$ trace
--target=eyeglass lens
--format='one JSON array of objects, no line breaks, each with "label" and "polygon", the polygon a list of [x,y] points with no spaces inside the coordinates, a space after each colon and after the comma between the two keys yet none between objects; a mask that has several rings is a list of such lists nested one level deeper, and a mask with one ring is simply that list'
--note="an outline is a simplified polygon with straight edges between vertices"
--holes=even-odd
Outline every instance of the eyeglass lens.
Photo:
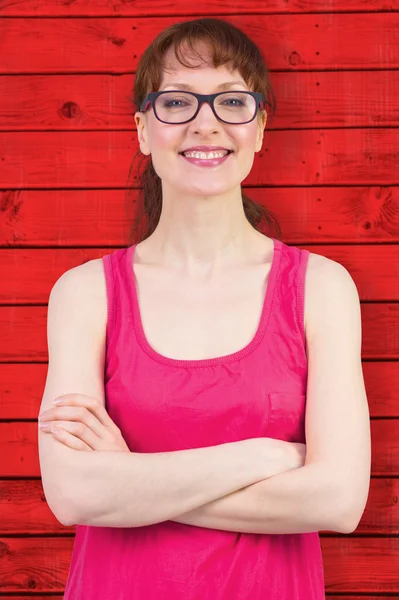
[{"label": "eyeglass lens", "polygon": [[[182,92],[168,92],[157,96],[155,104],[155,109],[160,119],[168,123],[180,123],[188,120],[194,116],[198,106],[198,99],[194,96],[188,93]],[[225,92],[216,97],[214,103],[215,112],[220,119],[230,123],[243,123],[249,121],[253,118],[257,108],[255,98],[249,94],[237,92]]]}]

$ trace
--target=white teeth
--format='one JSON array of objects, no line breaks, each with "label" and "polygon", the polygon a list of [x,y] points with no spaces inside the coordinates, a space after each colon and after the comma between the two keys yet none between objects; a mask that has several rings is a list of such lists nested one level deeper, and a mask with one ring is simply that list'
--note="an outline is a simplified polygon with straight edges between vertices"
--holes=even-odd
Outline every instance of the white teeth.
[{"label": "white teeth", "polygon": [[187,157],[190,157],[202,159],[208,159],[219,158],[224,156],[228,154],[227,150],[223,151],[209,152],[200,152],[194,151],[186,152],[182,153]]}]

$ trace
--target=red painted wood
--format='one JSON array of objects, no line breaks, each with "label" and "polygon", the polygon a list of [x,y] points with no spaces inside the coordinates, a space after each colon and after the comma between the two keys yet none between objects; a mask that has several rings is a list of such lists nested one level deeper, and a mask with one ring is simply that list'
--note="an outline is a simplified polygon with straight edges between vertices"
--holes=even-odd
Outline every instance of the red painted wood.
[{"label": "red painted wood", "polygon": [[67,3],[61,0],[48,0],[38,3],[31,0],[19,0],[18,4],[12,0],[2,0],[0,8],[0,15],[7,16],[118,16],[143,16],[152,17],[160,15],[170,15],[172,8],[173,14],[188,17],[194,8],[196,16],[199,11],[211,16],[221,16],[225,14],[236,14],[249,13],[256,14],[279,13],[285,14],[298,13],[327,13],[333,10],[339,12],[368,10],[368,12],[391,11],[399,10],[399,0],[334,0],[333,4],[317,2],[310,0],[273,0],[263,3],[258,0],[230,0],[228,4],[209,0],[203,0],[199,3],[191,4],[184,0],[175,0],[172,7],[166,3],[155,0],[136,0],[132,2],[115,2],[111,4],[104,0],[75,0]]},{"label": "red painted wood", "polygon": [[[379,596],[371,595],[354,596],[352,595],[348,596],[339,594],[339,595],[327,593],[325,598],[340,600],[399,600],[399,595],[377,595]],[[13,594],[12,599],[15,600],[32,600],[33,597],[36,600],[59,600],[62,596],[62,591],[57,594],[45,595],[24,595],[22,596],[18,594],[17,595]]]},{"label": "red painted wood", "polygon": [[[3,76],[0,80],[0,130],[28,131],[39,130],[122,130],[135,129],[131,98],[135,75],[130,73],[120,76],[88,74],[74,75],[35,75]],[[385,70],[368,72],[366,78],[363,71],[345,71],[315,72],[311,71],[271,72],[270,77],[277,99],[277,111],[273,119],[269,119],[267,130],[277,129],[397,126],[399,122],[399,71]]]},{"label": "red painted wood", "polygon": [[[399,128],[364,129],[338,129],[271,131],[266,133],[263,148],[255,157],[252,170],[244,181],[246,186],[286,185],[397,185],[398,168]],[[125,187],[130,166],[139,148],[135,132],[58,132],[4,132],[0,139],[0,155],[2,159],[2,188],[91,188]],[[397,207],[393,207],[394,211],[393,220],[398,221]]]},{"label": "red painted wood", "polygon": [[[36,419],[39,411],[47,373],[47,362],[36,363],[0,363],[0,378],[2,390],[0,397],[0,419],[18,420],[23,419]],[[399,362],[391,361],[363,361],[362,365],[370,413],[370,417],[386,418],[399,417]]]},{"label": "red painted wood", "polygon": [[[65,271],[90,260],[98,258],[113,251],[116,247],[111,248],[51,249],[4,249],[0,251],[0,279],[3,283],[0,292],[0,304],[11,303],[15,305],[43,303],[47,304],[50,291],[55,282]],[[398,245],[374,245],[370,244],[353,246],[335,245],[322,246],[318,245],[300,244],[298,247],[307,249],[313,253],[324,256],[340,263],[348,270],[356,284],[361,301],[399,301],[399,272]],[[93,221],[93,216],[88,212],[86,222],[88,229]],[[363,268],[367,264],[368,269]]]},{"label": "red painted wood", "polygon": [[282,225],[284,240],[344,264],[356,282],[361,300],[363,331],[362,360],[371,417],[372,441],[372,479],[366,510],[354,535],[342,536],[322,531],[321,538],[325,568],[327,597],[345,600],[399,598],[399,300],[398,256],[399,222],[398,142],[399,88],[399,0],[334,0],[334,4],[295,0],[232,0],[229,4],[207,0],[195,5],[177,0],[173,5],[143,0],[110,3],[89,0],[32,2],[3,0],[0,4],[0,166],[0,381],[0,421],[0,449],[0,596],[61,598],[69,568],[75,527],[64,528],[51,513],[43,493],[38,460],[37,419],[47,368],[46,322],[48,294],[53,283],[66,269],[130,243],[129,232],[138,192],[129,193],[128,212],[125,203],[126,176],[137,146],[130,96],[139,57],[152,38],[167,25],[190,18],[189,9],[207,16],[217,15],[241,27],[260,46],[270,69],[279,108],[274,119],[269,121],[263,149],[243,187],[249,196],[269,207]]},{"label": "red painted wood", "polygon": [[[399,544],[399,538],[361,538],[346,536],[339,537],[325,537],[321,539],[325,572],[326,592],[399,594],[399,581],[397,575]],[[4,538],[0,539],[0,548],[7,561],[0,562],[0,577],[3,593],[34,591],[38,593],[51,593],[63,591],[72,554],[73,537],[17,538]]]},{"label": "red painted wood", "polygon": [[[40,476],[39,462],[37,445],[38,431],[37,422],[0,422],[0,477],[36,477]],[[372,447],[372,476],[399,477],[399,419],[371,420]]]},{"label": "red painted wood", "polygon": [[[9,361],[42,362],[48,360],[46,328],[47,308],[43,306],[2,306],[0,310],[0,335],[1,339],[0,352],[0,361]],[[379,359],[390,360],[399,358],[399,338],[397,334],[399,325],[399,303],[373,303],[361,305],[363,329],[362,354],[362,359]]]},{"label": "red painted wood", "polygon": [[[175,23],[186,20],[189,16],[143,18],[105,18],[69,19],[11,18],[4,20],[0,40],[1,71],[6,74],[17,73],[125,73],[136,71],[139,58],[152,39],[165,28]],[[399,13],[374,12],[370,13],[349,14],[333,13],[327,14],[253,15],[245,14],[237,15],[225,14],[222,18],[243,30],[261,49],[271,70],[299,70],[376,69],[399,68],[399,46],[396,33],[399,23]],[[207,15],[196,12],[198,17]]]},{"label": "red painted wood", "polygon": [[[127,245],[131,242],[129,234],[136,211],[138,190],[134,189],[126,195],[125,189],[65,190],[22,190],[0,190],[0,229],[2,233],[0,241],[5,246],[71,247],[100,246],[114,247]],[[244,192],[255,201],[265,206],[275,214],[282,228],[283,239],[286,243],[311,248],[310,244],[373,243],[373,255],[386,250],[376,242],[399,243],[399,187],[387,185],[363,187],[286,187],[250,188],[243,186]],[[370,288],[375,282],[379,294],[382,290],[380,278],[372,278],[364,285]],[[331,247],[321,247],[319,252],[327,254],[337,251]],[[347,260],[353,250],[355,254],[361,251],[352,246],[347,251]],[[91,226],[94,221],[97,227]]]},{"label": "red painted wood", "polygon": [[[399,600],[399,595],[384,595],[372,596],[368,595],[356,596],[351,595],[349,596],[339,594],[339,595],[327,593],[325,598],[340,600]],[[17,595],[13,594],[12,599],[15,600],[32,600],[33,597],[36,600],[59,600],[62,596],[62,591],[57,594],[45,595],[24,595],[22,596],[18,594]]]},{"label": "red painted wood", "polygon": [[[16,480],[0,480],[0,510],[2,517],[2,535],[40,535],[44,534],[53,535],[69,533],[75,535],[76,526],[65,527],[55,518],[46,501],[41,480],[31,480],[20,479]],[[399,479],[386,477],[380,478],[372,477],[369,496],[365,511],[354,534],[363,536],[376,535],[399,535]],[[322,532],[320,536],[337,536],[336,532]]]}]

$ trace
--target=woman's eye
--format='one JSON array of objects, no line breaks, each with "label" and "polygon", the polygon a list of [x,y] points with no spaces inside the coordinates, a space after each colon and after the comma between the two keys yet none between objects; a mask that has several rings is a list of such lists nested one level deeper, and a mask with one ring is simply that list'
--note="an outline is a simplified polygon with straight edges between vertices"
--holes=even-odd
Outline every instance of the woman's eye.
[{"label": "woman's eye", "polygon": [[225,104],[227,102],[235,102],[239,104],[237,105],[243,106],[243,102],[242,101],[238,99],[232,99],[234,98],[225,100]]},{"label": "woman's eye", "polygon": [[180,102],[180,103],[183,101],[172,100],[174,101],[169,101],[164,104],[165,107],[169,107],[174,106]]}]

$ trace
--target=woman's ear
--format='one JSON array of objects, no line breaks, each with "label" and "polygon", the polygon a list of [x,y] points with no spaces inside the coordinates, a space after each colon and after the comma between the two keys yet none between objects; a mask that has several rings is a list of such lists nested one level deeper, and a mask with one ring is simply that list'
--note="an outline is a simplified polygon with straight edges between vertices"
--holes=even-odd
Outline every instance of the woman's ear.
[{"label": "woman's ear", "polygon": [[140,112],[136,112],[134,116],[135,121],[137,129],[137,134],[141,152],[146,155],[149,155],[150,153],[148,146],[147,135],[146,120],[144,114]]},{"label": "woman's ear", "polygon": [[263,142],[264,132],[266,126],[267,120],[267,114],[265,110],[261,110],[261,115],[258,119],[258,128],[256,144],[255,152],[259,152],[261,150]]}]

